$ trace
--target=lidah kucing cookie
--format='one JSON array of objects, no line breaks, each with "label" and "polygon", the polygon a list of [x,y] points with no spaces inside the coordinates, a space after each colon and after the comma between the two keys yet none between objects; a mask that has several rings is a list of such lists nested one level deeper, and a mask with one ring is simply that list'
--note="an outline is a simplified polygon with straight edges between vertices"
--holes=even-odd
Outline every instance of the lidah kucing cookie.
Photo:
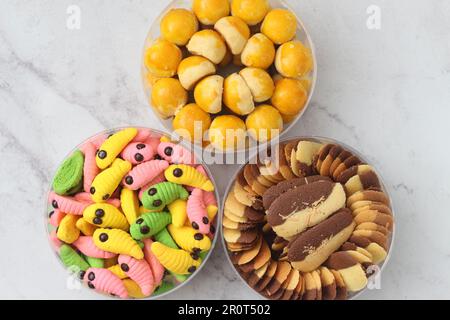
[{"label": "lidah kucing cookie", "polygon": [[[230,258],[243,279],[253,288],[269,299],[298,300],[337,300],[346,299],[354,292],[362,290],[366,285],[375,265],[380,263],[386,258],[394,222],[388,196],[384,192],[380,181],[374,169],[344,147],[336,143],[325,144],[317,140],[302,139],[284,142],[277,148],[272,148],[266,158],[258,158],[257,164],[248,164],[240,171],[225,200],[222,223],[224,237]],[[270,157],[270,153],[278,154],[278,158]]]},{"label": "lidah kucing cookie", "polygon": [[268,221],[276,233],[282,237],[289,238],[322,221],[345,205],[346,196],[342,185],[328,181],[318,181],[313,183],[300,186],[294,189],[291,189],[284,193],[272,203],[267,212]]}]

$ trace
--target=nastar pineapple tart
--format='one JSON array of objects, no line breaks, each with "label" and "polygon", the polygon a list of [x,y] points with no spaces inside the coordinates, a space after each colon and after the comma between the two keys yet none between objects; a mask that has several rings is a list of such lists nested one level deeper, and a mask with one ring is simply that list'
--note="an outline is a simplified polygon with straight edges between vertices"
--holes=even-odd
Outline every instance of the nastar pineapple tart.
[{"label": "nastar pineapple tart", "polygon": [[[220,137],[229,130],[251,131],[243,139],[253,139],[259,142],[270,140],[302,112],[309,98],[311,79],[314,63],[311,49],[297,37],[298,21],[294,13],[285,8],[272,8],[268,0],[194,0],[191,7],[173,8],[166,12],[161,20],[159,37],[152,40],[145,50],[144,58],[145,82],[151,93],[150,103],[161,119],[171,119],[173,129],[182,131],[181,135],[190,140],[194,139],[194,124],[198,123],[196,136],[204,146],[210,142],[215,149],[234,150],[238,145],[232,138]],[[210,129],[215,129],[212,133],[206,134]]]}]

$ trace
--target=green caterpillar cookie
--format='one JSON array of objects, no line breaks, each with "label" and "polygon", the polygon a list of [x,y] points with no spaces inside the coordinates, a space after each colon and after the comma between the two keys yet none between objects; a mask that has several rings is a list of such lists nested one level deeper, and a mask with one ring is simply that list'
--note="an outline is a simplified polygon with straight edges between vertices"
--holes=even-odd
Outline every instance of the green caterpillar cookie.
[{"label": "green caterpillar cookie", "polygon": [[134,240],[139,240],[149,238],[164,229],[167,225],[171,223],[171,215],[166,212],[151,212],[142,215],[137,219],[135,223],[130,226],[130,233]]},{"label": "green caterpillar cookie", "polygon": [[189,195],[183,186],[170,182],[162,182],[151,187],[145,191],[142,197],[142,202],[144,207],[149,210],[156,211],[160,211],[166,206],[178,199],[186,200]]},{"label": "green caterpillar cookie", "polygon": [[81,189],[83,181],[83,177],[84,157],[83,153],[79,150],[77,150],[67,159],[63,163],[59,168],[55,176],[52,184],[54,192],[58,194],[63,196],[72,194],[77,192]]},{"label": "green caterpillar cookie", "polygon": [[163,244],[174,249],[179,249],[177,245],[168,231],[167,228],[165,228],[155,235],[155,240],[162,243]]},{"label": "green caterpillar cookie", "polygon": [[100,258],[89,257],[89,256],[84,255],[84,258],[90,266],[90,267],[95,268],[104,268],[104,260]]},{"label": "green caterpillar cookie", "polygon": [[69,268],[77,267],[80,271],[85,271],[90,268],[89,264],[85,261],[81,255],[80,255],[71,247],[69,245],[63,244],[60,248],[59,253],[61,260],[66,267]]},{"label": "green caterpillar cookie", "polygon": [[173,289],[174,288],[174,284],[167,282],[162,282],[160,286],[154,291],[153,295],[155,296],[160,295]]}]

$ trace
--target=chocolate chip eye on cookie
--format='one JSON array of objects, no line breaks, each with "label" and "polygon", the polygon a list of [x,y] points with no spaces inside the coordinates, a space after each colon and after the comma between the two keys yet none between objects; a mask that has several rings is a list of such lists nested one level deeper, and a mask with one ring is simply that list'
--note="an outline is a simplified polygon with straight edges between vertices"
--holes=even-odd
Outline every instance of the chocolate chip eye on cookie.
[{"label": "chocolate chip eye on cookie", "polygon": [[295,139],[280,143],[277,150],[277,166],[269,159],[260,159],[255,163],[248,163],[238,173],[226,196],[222,218],[223,236],[231,262],[247,284],[266,298],[289,300],[340,300],[350,298],[367,286],[369,278],[386,259],[390,246],[394,220],[389,199],[375,170],[351,150],[335,142],[330,143],[314,139]]}]

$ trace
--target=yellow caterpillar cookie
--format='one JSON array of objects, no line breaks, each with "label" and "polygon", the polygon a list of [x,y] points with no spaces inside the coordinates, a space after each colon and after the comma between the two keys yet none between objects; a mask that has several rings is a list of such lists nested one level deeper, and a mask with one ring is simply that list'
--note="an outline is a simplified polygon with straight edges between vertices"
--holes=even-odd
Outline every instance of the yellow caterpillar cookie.
[{"label": "yellow caterpillar cookie", "polygon": [[106,203],[97,203],[89,206],[85,209],[83,213],[83,217],[85,220],[93,225],[98,226],[104,228],[113,228],[125,230],[129,230],[129,225],[127,220],[120,210],[114,206]]},{"label": "yellow caterpillar cookie", "polygon": [[130,162],[119,159],[115,159],[113,163],[110,168],[106,169],[96,176],[92,184],[90,191],[93,202],[103,202],[109,199],[111,195],[116,189],[122,180],[125,175],[131,170],[132,166]]},{"label": "yellow caterpillar cookie", "polygon": [[117,276],[117,277],[121,279],[124,279],[128,278],[128,275],[124,272],[119,264],[116,264],[108,268],[109,272],[110,271]]},{"label": "yellow caterpillar cookie", "polygon": [[147,296],[143,294],[141,289],[139,285],[134,281],[130,279],[124,279],[122,281],[128,293],[128,296],[132,298],[141,299],[147,297]]},{"label": "yellow caterpillar cookie", "polygon": [[76,223],[76,227],[86,236],[92,236],[97,227],[89,223],[83,218],[79,218]]},{"label": "yellow caterpillar cookie", "polygon": [[80,234],[80,230],[76,227],[76,223],[80,216],[72,215],[68,214],[62,219],[58,228],[57,234],[57,238],[66,243],[70,244],[74,242],[78,239]]},{"label": "yellow caterpillar cookie", "polygon": [[124,214],[129,224],[133,224],[137,219],[137,218],[140,214],[139,211],[139,203],[138,198],[134,191],[131,190],[124,187],[121,192],[120,198],[121,202],[121,207]]},{"label": "yellow caterpillar cookie", "polygon": [[184,226],[187,218],[187,201],[185,200],[180,199],[176,200],[167,206],[172,217],[172,225],[178,228]]},{"label": "yellow caterpillar cookie", "polygon": [[200,233],[196,230],[191,227],[182,226],[177,228],[172,224],[167,227],[172,237],[179,247],[187,251],[196,253],[204,251],[208,251],[211,247],[211,242],[210,238]]},{"label": "yellow caterpillar cookie", "polygon": [[193,258],[190,253],[180,249],[173,249],[164,245],[159,242],[154,242],[151,247],[151,250],[156,257],[163,266],[171,272],[182,275],[191,274],[196,271],[197,267],[201,265],[201,259],[194,254],[192,254],[196,259]]},{"label": "yellow caterpillar cookie", "polygon": [[143,259],[144,254],[137,242],[133,240],[129,233],[119,229],[110,229],[98,228],[94,233],[93,237],[94,243],[99,249],[110,252],[118,254],[123,254],[131,256],[136,259]]},{"label": "yellow caterpillar cookie", "polygon": [[201,173],[191,166],[187,165],[179,164],[181,165],[172,165],[167,168],[164,173],[167,180],[174,183],[178,184],[185,185],[197,188],[207,191],[214,191],[214,187],[211,181]]},{"label": "yellow caterpillar cookie", "polygon": [[107,138],[101,146],[98,151],[96,157],[96,164],[100,169],[104,169],[111,165],[116,158],[121,152],[128,144],[136,136],[138,132],[136,128],[127,128],[116,133]]}]

